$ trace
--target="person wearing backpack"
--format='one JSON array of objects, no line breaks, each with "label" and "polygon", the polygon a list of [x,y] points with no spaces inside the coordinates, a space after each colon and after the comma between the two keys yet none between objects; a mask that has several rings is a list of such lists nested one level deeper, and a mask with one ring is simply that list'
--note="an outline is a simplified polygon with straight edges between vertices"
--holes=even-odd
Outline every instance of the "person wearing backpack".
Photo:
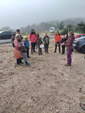
[{"label": "person wearing backpack", "polygon": [[15,47],[14,44],[15,37],[16,33],[14,31],[11,38],[12,44],[12,46]]},{"label": "person wearing backpack", "polygon": [[33,52],[37,52],[35,50],[36,40],[37,42],[37,34],[36,34],[34,29],[32,29],[30,35],[29,33],[29,38],[31,41],[31,54],[33,54]]}]

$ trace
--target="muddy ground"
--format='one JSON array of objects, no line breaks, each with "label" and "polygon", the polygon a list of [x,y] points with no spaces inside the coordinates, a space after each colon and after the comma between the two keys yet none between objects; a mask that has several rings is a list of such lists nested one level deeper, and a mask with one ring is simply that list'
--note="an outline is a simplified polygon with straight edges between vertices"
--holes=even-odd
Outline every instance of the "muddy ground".
[{"label": "muddy ground", "polygon": [[32,66],[28,67],[24,64],[21,66],[17,66],[16,63],[16,59],[14,59],[14,55],[13,50],[11,44],[1,44],[0,47],[0,113],[59,113],[85,113],[79,106],[79,104],[81,101],[85,102],[84,97],[81,96],[85,96],[84,92],[85,90],[85,62],[84,55],[78,52],[74,51],[72,56],[73,62],[71,67],[65,67],[64,65],[66,64],[67,58],[66,54],[64,55],[63,55],[59,53],[54,53],[54,42],[52,39],[49,48],[49,53],[47,54],[46,55],[43,48],[43,54],[44,55],[40,56],[36,53],[35,52],[32,56],[30,53],[31,58],[27,60],[31,65]]}]

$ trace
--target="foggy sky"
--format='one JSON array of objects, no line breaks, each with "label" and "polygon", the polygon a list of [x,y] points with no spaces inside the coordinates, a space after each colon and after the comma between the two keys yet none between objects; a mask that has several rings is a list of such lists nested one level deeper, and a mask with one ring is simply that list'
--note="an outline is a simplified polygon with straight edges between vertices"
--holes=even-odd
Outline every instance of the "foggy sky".
[{"label": "foggy sky", "polygon": [[70,18],[74,18],[79,17],[84,18],[85,16],[85,0],[0,0],[0,28],[7,26],[9,26],[14,29],[22,27],[26,27],[28,25],[32,25],[34,23],[39,24],[41,22],[47,22],[53,20],[60,20],[60,21],[64,19]]}]

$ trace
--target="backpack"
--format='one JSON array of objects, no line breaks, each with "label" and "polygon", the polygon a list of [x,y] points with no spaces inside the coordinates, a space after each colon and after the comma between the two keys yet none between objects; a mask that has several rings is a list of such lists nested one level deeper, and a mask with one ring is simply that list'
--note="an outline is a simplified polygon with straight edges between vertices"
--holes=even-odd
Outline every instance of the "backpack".
[{"label": "backpack", "polygon": [[20,48],[22,52],[27,52],[27,49],[23,46],[20,47]]}]

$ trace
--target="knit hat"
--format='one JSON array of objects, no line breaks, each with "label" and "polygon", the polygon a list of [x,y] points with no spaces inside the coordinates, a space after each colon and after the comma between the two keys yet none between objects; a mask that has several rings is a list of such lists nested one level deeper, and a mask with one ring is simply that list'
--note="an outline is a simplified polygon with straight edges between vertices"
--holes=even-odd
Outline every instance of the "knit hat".
[{"label": "knit hat", "polygon": [[27,35],[26,37],[25,35],[24,39],[28,39]]}]

